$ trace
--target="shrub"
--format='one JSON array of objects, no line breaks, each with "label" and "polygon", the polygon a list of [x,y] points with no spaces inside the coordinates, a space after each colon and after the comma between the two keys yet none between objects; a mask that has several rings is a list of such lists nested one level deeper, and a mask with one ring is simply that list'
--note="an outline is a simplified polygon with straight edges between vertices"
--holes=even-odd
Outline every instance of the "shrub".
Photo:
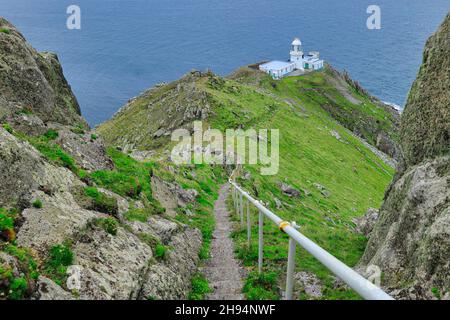
[{"label": "shrub", "polygon": [[24,277],[20,277],[18,278],[14,278],[11,283],[10,287],[10,291],[8,297],[9,299],[16,300],[22,299],[25,295],[28,289],[28,284],[25,278]]},{"label": "shrub", "polygon": [[10,229],[12,229],[14,226],[14,220],[6,210],[2,208],[0,208],[0,231],[4,231]]},{"label": "shrub", "polygon": [[34,208],[38,208],[39,209],[43,207],[43,204],[41,200],[39,199],[35,199],[37,200],[33,201],[32,205]]},{"label": "shrub", "polygon": [[0,28],[0,33],[8,34],[12,33],[11,32],[9,29],[5,28]]},{"label": "shrub", "polygon": [[164,245],[160,244],[157,244],[154,250],[155,251],[154,254],[156,259],[160,260],[164,260],[166,256],[167,250],[167,249]]},{"label": "shrub", "polygon": [[159,243],[158,243],[155,248],[155,258],[159,260],[164,260],[166,258],[167,248],[163,245]]},{"label": "shrub", "polygon": [[116,236],[118,231],[118,223],[116,219],[109,217],[107,218],[102,218],[96,219],[94,223],[98,226],[102,228],[108,233],[114,236]]},{"label": "shrub", "polygon": [[45,265],[45,272],[47,276],[48,276],[61,286],[65,282],[66,278],[67,267],[71,265],[74,259],[74,255],[71,249],[69,244],[65,243],[66,244],[56,245],[51,248],[49,253],[49,257]]},{"label": "shrub", "polygon": [[91,140],[95,140],[94,141],[98,139],[98,136],[95,134],[91,134]]}]

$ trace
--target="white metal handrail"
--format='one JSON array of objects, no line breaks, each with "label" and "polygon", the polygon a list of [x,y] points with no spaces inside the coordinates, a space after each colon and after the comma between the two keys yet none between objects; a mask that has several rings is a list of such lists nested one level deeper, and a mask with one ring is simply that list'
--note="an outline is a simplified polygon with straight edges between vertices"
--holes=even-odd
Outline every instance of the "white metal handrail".
[{"label": "white metal handrail", "polygon": [[259,224],[258,240],[259,244],[258,251],[258,272],[262,273],[263,255],[263,220],[265,216],[274,222],[283,231],[289,235],[289,245],[286,288],[286,299],[291,300],[293,296],[293,280],[295,265],[295,252],[297,243],[312,255],[339,278],[364,298],[368,300],[393,300],[393,298],[367,279],[366,279],[322,248],[318,245],[296,230],[296,224],[287,222],[283,220],[264,206],[260,201],[256,200],[244,190],[240,187],[230,178],[229,181],[233,189],[232,196],[236,213],[240,215],[241,225],[244,225],[244,202],[243,198],[247,199],[247,238],[250,245],[251,226],[250,219],[250,203],[254,205],[259,211]]}]

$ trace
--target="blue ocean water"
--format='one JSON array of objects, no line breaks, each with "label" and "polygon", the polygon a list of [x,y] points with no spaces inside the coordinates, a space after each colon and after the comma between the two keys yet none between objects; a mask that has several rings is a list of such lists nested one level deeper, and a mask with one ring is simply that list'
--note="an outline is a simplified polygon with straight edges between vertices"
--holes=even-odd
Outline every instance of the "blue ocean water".
[{"label": "blue ocean water", "polygon": [[[243,65],[269,59],[287,59],[291,42],[294,37],[301,37],[305,51],[319,50],[323,59],[340,69],[345,69],[368,90],[382,100],[403,105],[421,62],[423,47],[428,36],[435,31],[450,9],[450,0],[194,0],[0,0],[0,15],[14,23],[38,50],[54,51],[58,54],[67,77],[80,103],[83,114],[92,126],[109,118],[130,98],[159,82],[174,80],[192,69],[210,69],[223,76]],[[81,7],[82,30],[67,30],[66,25],[66,9],[71,3]],[[367,30],[367,7],[373,3],[381,7],[382,30]]]}]

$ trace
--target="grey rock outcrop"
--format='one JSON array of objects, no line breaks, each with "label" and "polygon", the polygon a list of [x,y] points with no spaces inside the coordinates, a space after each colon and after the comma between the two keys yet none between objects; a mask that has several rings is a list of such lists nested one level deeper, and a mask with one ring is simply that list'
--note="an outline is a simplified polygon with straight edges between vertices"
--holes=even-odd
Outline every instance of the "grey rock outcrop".
[{"label": "grey rock outcrop", "polygon": [[322,286],[323,286],[320,280],[317,276],[312,273],[306,272],[298,272],[294,274],[294,279],[296,282],[300,287],[308,296],[312,298],[317,298],[315,299],[322,297]]},{"label": "grey rock outcrop", "polygon": [[74,125],[79,124],[88,127],[81,115],[79,105],[65,78],[60,64],[56,55],[51,53],[39,53],[27,43],[22,34],[12,25],[4,19],[0,17],[0,28],[9,30],[8,34],[0,31],[0,120],[12,117],[18,113],[30,113],[39,117],[44,123],[55,122],[67,125]]},{"label": "grey rock outcrop", "polygon": [[[27,279],[25,298],[48,300],[94,299],[140,299],[149,298],[186,299],[189,291],[191,276],[197,271],[198,255],[202,242],[201,232],[160,216],[151,216],[146,223],[126,221],[126,213],[132,208],[145,209],[144,199],[133,199],[119,195],[110,190],[96,186],[99,193],[110,199],[108,210],[100,212],[102,205],[101,200],[85,195],[87,184],[94,184],[93,179],[81,177],[81,168],[87,171],[114,170],[113,163],[107,154],[102,139],[89,131],[55,55],[47,53],[37,53],[11,24],[0,18],[0,27],[8,32],[0,32],[0,124],[7,122],[9,126],[0,126],[0,209],[17,209],[13,233],[15,237],[14,245],[34,258],[41,275],[35,280]],[[74,293],[68,291],[64,283],[57,284],[46,270],[46,263],[51,259],[53,246],[62,244],[69,246],[74,256],[74,264],[81,267],[81,288]],[[30,278],[28,265],[15,256],[4,252],[4,239],[0,238],[0,265],[10,270],[15,278],[25,276]],[[185,206],[195,200],[199,193],[193,189],[183,190],[179,184],[166,182],[177,206]],[[43,150],[34,141],[40,141],[60,155],[59,147],[72,156],[77,166],[72,171],[38,150]],[[8,295],[11,278],[0,276],[0,301]],[[163,244],[167,251],[163,260],[156,259],[154,255],[155,244]],[[117,232],[107,232],[109,227],[98,222],[110,223],[116,226]],[[80,195],[88,198],[92,203],[83,200]]]},{"label": "grey rock outcrop", "polygon": [[299,197],[300,195],[300,191],[289,185],[283,182],[282,182],[280,183],[279,184],[280,188],[283,193],[284,194],[290,197]]},{"label": "grey rock outcrop", "polygon": [[354,221],[356,225],[356,231],[366,236],[367,237],[369,237],[378,219],[379,215],[379,209],[369,208],[364,216],[354,219]]},{"label": "grey rock outcrop", "polygon": [[450,290],[450,159],[449,153],[450,141],[450,95],[448,90],[450,83],[450,12],[437,32],[428,41],[425,48],[423,63],[413,85],[402,117],[401,132],[401,145],[403,156],[396,175],[386,194],[378,220],[374,227],[360,265],[378,265],[384,274],[384,285],[396,297],[404,299],[430,299],[436,292],[441,296],[446,296]]}]

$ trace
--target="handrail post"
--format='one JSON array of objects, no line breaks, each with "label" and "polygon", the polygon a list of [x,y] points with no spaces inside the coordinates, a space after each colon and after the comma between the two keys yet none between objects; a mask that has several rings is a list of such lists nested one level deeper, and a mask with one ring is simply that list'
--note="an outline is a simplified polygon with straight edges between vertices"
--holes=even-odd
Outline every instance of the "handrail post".
[{"label": "handrail post", "polygon": [[247,200],[247,238],[248,246],[250,249],[251,241],[251,225],[250,208],[250,201]]},{"label": "handrail post", "polygon": [[242,193],[240,195],[241,202],[240,205],[240,219],[241,227],[243,227],[244,223],[244,201]]},{"label": "handrail post", "polygon": [[237,191],[237,201],[236,210],[236,214],[239,218],[240,212],[240,208],[242,200],[242,195],[238,189]]},{"label": "handrail post", "polygon": [[263,231],[264,215],[262,211],[258,210],[259,212],[259,226],[258,233],[259,231],[258,240],[258,272],[260,275],[262,271],[263,259]]},{"label": "handrail post", "polygon": [[235,206],[235,200],[236,202],[235,195],[235,188],[231,183],[231,194],[233,205],[234,208]]},{"label": "handrail post", "polygon": [[287,267],[286,292],[286,300],[292,300],[293,296],[293,279],[295,267],[295,258],[296,246],[296,242],[291,236],[289,239],[288,264]]}]

